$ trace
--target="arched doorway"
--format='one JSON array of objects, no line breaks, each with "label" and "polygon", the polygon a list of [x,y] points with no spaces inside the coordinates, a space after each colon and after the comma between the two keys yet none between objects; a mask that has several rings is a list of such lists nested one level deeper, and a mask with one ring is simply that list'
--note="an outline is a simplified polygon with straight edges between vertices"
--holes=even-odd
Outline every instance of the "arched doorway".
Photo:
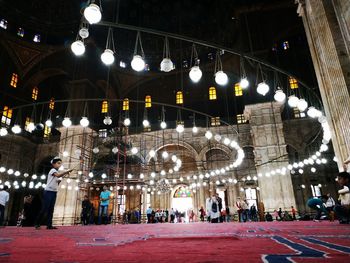
[{"label": "arched doorway", "polygon": [[189,222],[189,214],[192,209],[193,211],[193,197],[192,192],[188,187],[184,186],[181,186],[177,187],[172,196],[172,207],[174,210],[179,212],[180,216],[184,222]]}]

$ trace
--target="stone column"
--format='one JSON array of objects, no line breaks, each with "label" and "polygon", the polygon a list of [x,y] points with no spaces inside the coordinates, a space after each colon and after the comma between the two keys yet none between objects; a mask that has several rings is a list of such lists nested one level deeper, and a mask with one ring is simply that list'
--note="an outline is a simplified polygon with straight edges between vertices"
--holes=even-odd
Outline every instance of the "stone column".
[{"label": "stone column", "polygon": [[260,193],[261,201],[264,203],[266,211],[272,211],[275,209],[282,208],[282,210],[290,210],[291,205],[295,207],[295,200],[291,177],[289,173],[285,175],[273,175],[270,177],[266,177],[265,173],[278,168],[287,166],[288,164],[287,154],[283,131],[283,125],[281,117],[281,105],[277,103],[264,103],[246,106],[244,111],[245,117],[249,121],[251,128],[251,134],[254,147],[256,169],[258,174],[264,174],[258,180],[260,188]]},{"label": "stone column", "polygon": [[306,33],[315,70],[328,122],[330,125],[332,133],[332,141],[335,153],[339,161],[338,164],[339,169],[342,170],[342,161],[349,157],[350,153],[350,59],[350,36],[349,32],[350,18],[350,2],[343,0],[335,0],[331,1],[325,0],[295,0],[299,5],[297,11],[302,18]]},{"label": "stone column", "polygon": [[[89,171],[90,163],[92,152],[91,150],[93,146],[93,131],[88,128],[83,128],[80,126],[74,126],[67,128],[60,128],[61,136],[59,147],[59,154],[62,159],[65,169],[76,169],[67,177],[63,178],[59,186],[53,220],[54,224],[63,225],[71,225],[80,220],[81,204],[85,191],[79,191],[75,189],[79,184],[76,180],[78,179],[82,181],[81,175],[78,174],[78,171],[82,171],[86,175]],[[63,156],[63,152],[67,151],[68,156]]]}]

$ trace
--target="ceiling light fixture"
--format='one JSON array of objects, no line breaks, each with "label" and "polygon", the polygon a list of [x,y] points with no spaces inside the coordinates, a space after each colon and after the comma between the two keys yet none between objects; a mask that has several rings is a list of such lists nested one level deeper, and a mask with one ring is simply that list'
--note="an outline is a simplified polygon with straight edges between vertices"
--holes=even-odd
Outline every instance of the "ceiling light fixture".
[{"label": "ceiling light fixture", "polygon": [[[142,45],[141,36],[139,30],[137,33],[135,46],[134,51],[133,60],[132,58],[131,65],[132,69],[138,72],[139,72],[145,69],[145,64],[144,57],[145,57]],[[140,49],[141,55],[138,54],[138,45],[140,45]]]},{"label": "ceiling light fixture", "polygon": [[171,60],[170,55],[169,42],[167,37],[165,37],[163,51],[163,59],[160,64],[160,70],[164,72],[169,72],[173,70],[174,69],[174,65],[172,61]]},{"label": "ceiling light fixture", "polygon": [[90,5],[89,6],[85,8],[84,12],[84,16],[87,21],[91,24],[95,24],[101,21],[102,15],[100,7],[97,4],[96,5],[94,0],[92,0]]},{"label": "ceiling light fixture", "polygon": [[112,28],[110,27],[108,31],[108,33],[106,43],[106,47],[104,51],[101,55],[101,60],[104,64],[108,66],[114,63],[115,58],[114,57],[114,53],[115,49],[114,45],[113,32]]},{"label": "ceiling light fixture", "polygon": [[221,60],[220,53],[221,52],[217,51],[216,56],[214,75],[215,75],[215,81],[218,85],[225,86],[228,82],[228,78],[227,74],[223,72],[222,62]]},{"label": "ceiling light fixture", "polygon": [[197,51],[195,47],[195,44],[194,43],[192,47],[191,62],[192,65],[192,56],[194,60],[194,64],[191,68],[189,74],[190,79],[195,83],[198,83],[200,80],[202,76],[202,72],[200,68],[199,67],[200,60],[199,60]]}]

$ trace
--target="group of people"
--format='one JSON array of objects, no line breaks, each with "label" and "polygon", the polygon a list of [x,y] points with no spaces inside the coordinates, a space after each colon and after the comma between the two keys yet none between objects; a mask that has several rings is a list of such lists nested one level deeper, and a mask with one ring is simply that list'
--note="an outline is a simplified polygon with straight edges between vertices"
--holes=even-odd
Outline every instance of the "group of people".
[{"label": "group of people", "polygon": [[339,196],[338,198],[338,202],[335,202],[333,198],[329,195],[323,195],[318,198],[312,198],[308,200],[307,205],[312,209],[316,211],[316,215],[314,219],[315,221],[319,221],[321,219],[328,219],[333,222],[335,215],[341,224],[350,224],[350,174],[347,172],[342,172],[338,174],[337,180],[338,184],[343,188],[338,191]]},{"label": "group of people", "polygon": [[[51,160],[52,168],[48,174],[46,187],[43,196],[43,203],[40,211],[34,213],[32,208],[33,196],[29,195],[24,197],[24,207],[19,220],[19,225],[25,226],[29,226],[34,224],[36,229],[40,229],[40,225],[45,213],[47,217],[47,229],[57,229],[52,225],[52,220],[60,179],[71,172],[73,170],[59,171],[62,161],[58,156]],[[343,188],[338,191],[339,197],[337,203],[329,194],[316,198],[312,198],[308,200],[307,205],[312,209],[316,210],[315,220],[319,220],[323,218],[327,218],[333,221],[336,215],[341,224],[350,224],[350,174],[347,172],[340,172],[337,178],[338,183]],[[206,199],[206,206],[199,209],[199,215],[200,221],[205,221],[205,216],[210,223],[228,222],[232,219],[229,207],[223,208],[222,198],[217,193]],[[146,210],[147,218],[147,223],[180,222],[184,221],[185,214],[173,209],[169,210],[154,210],[150,207]],[[258,221],[258,214],[261,214],[253,203],[250,207],[246,199],[242,200],[239,196],[235,204],[237,211],[239,222]],[[110,216],[108,216],[108,208],[111,196],[111,193],[105,185],[100,195],[98,219],[98,224],[106,224],[110,222]],[[280,208],[272,213],[266,213],[264,220],[269,221],[277,220],[280,221],[287,221],[296,220],[296,210],[292,205],[291,212],[284,211]],[[83,226],[89,224],[93,216],[93,206],[89,200],[88,196],[85,195],[82,204],[82,212],[81,217]],[[9,200],[8,188],[6,184],[0,192],[0,226],[4,223],[4,217],[5,207]],[[124,212],[124,222],[141,222],[141,213],[139,210]],[[192,209],[188,214],[189,218],[189,222],[194,222],[196,215]],[[131,220],[134,215],[135,220]],[[263,216],[265,211],[262,211]]]}]

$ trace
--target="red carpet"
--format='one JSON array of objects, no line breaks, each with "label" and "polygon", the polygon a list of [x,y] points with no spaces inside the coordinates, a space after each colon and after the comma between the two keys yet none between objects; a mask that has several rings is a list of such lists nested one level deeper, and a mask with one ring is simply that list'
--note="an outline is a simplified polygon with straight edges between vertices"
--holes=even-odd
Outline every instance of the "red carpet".
[{"label": "red carpet", "polygon": [[263,223],[247,223],[243,224],[235,223],[211,224],[207,223],[134,225],[83,226],[61,227],[57,230],[53,230],[9,227],[0,229],[0,262],[142,262],[239,262],[350,262],[350,226],[327,222],[265,222]]}]

